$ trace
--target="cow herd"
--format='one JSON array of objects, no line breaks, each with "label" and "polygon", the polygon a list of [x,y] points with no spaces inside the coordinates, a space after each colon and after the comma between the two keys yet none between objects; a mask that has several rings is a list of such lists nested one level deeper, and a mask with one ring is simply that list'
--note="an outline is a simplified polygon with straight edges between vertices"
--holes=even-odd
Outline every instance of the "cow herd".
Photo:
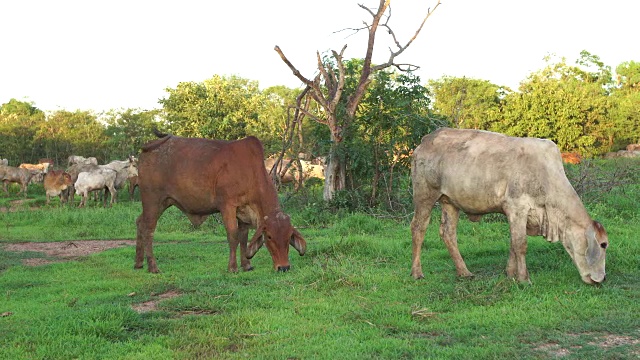
[{"label": "cow herd", "polygon": [[[129,178],[130,192],[139,187],[143,213],[137,218],[135,269],[142,268],[146,259],[148,272],[159,272],[153,252],[153,238],[158,219],[167,208],[174,206],[181,210],[194,225],[201,225],[210,214],[221,213],[230,249],[228,270],[232,272],[253,270],[250,260],[263,245],[270,252],[274,270],[287,271],[290,267],[288,255],[290,245],[302,256],[306,250],[306,241],[281,208],[273,180],[277,175],[282,183],[313,177],[324,178],[324,166],[301,161],[265,159],[261,142],[254,137],[231,141],[179,137],[154,131],[158,138],[144,145],[139,160],[132,156],[127,160],[98,165],[95,158],[70,157],[67,170],[16,168],[0,162],[0,176],[5,188],[8,182],[21,183],[24,194],[29,181],[43,181],[48,196],[63,196],[65,191],[82,196],[80,206],[84,206],[91,191],[108,190],[114,203],[118,191]],[[562,156],[557,146],[550,140],[512,137],[485,131],[442,128],[424,136],[420,145],[413,151],[411,172],[413,191],[414,215],[410,225],[412,236],[412,276],[417,279],[424,277],[420,260],[422,245],[434,205],[439,202],[443,208],[439,233],[449,252],[459,276],[472,276],[458,249],[456,230],[460,211],[464,212],[471,221],[478,221],[483,214],[496,213],[505,214],[510,225],[511,245],[506,271],[508,276],[522,282],[530,282],[526,264],[527,236],[542,236],[550,242],[561,242],[586,284],[599,284],[605,280],[605,259],[609,241],[604,227],[590,217],[564,172]],[[240,267],[237,258],[238,245],[240,249]],[[256,229],[250,240],[249,229]]]},{"label": "cow herd", "polygon": [[[4,194],[9,195],[7,187],[9,183],[17,183],[21,187],[18,193],[26,196],[27,188],[30,183],[42,183],[47,197],[46,203],[49,204],[51,197],[59,197],[61,203],[66,202],[73,203],[74,195],[81,195],[80,207],[85,206],[89,193],[93,192],[97,194],[106,189],[111,197],[111,203],[116,202],[117,191],[122,188],[127,179],[137,176],[137,159],[131,155],[128,160],[121,161],[117,160],[100,166],[95,157],[85,158],[81,156],[72,155],[68,159],[68,167],[64,170],[54,168],[52,159],[41,159],[38,164],[22,164],[18,167],[9,166],[5,158],[0,163],[0,179],[3,183]],[[107,191],[103,197],[106,206]]]}]

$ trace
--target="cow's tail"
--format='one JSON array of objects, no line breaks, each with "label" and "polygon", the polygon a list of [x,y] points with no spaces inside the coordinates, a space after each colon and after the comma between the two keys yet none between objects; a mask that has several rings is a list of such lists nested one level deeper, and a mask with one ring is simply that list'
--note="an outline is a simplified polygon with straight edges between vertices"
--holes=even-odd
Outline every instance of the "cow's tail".
[{"label": "cow's tail", "polygon": [[161,133],[158,129],[154,127],[153,132],[156,136],[160,138],[160,139],[152,141],[142,146],[141,150],[144,152],[152,151],[154,150],[163,144],[173,136],[165,133]]}]

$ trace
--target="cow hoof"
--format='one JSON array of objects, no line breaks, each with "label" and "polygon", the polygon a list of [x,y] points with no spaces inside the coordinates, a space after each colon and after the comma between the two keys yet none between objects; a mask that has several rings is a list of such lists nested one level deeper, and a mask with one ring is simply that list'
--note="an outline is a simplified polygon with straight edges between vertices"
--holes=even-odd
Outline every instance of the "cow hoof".
[{"label": "cow hoof", "polygon": [[243,267],[243,270],[246,271],[253,271],[254,269],[254,267],[250,265],[247,267]]},{"label": "cow hoof", "polygon": [[424,278],[424,274],[422,273],[413,273],[412,275],[414,279],[419,280],[417,279],[422,279]]}]

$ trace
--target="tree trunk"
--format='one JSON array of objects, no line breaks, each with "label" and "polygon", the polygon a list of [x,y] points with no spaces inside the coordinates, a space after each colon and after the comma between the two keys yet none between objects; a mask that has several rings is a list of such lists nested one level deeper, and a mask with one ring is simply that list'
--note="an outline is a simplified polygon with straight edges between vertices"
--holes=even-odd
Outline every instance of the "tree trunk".
[{"label": "tree trunk", "polygon": [[346,170],[343,159],[338,150],[341,145],[342,139],[341,137],[334,136],[333,131],[330,138],[332,139],[325,175],[325,182],[323,194],[323,198],[325,201],[329,201],[333,199],[336,191],[344,190],[346,186],[345,177]]}]

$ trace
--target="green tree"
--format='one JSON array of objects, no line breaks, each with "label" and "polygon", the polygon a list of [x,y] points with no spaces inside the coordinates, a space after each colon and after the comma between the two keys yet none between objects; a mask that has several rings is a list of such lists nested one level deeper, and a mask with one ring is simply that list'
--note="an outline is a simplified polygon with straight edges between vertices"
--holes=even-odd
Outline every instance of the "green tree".
[{"label": "green tree", "polygon": [[35,141],[35,136],[38,130],[42,125],[45,119],[45,114],[32,103],[12,99],[0,107],[0,158],[7,158],[12,165],[16,166],[22,163],[31,163],[36,162],[43,154],[43,143]]},{"label": "green tree", "polygon": [[200,83],[192,82],[181,82],[175,89],[167,88],[169,96],[159,101],[163,108],[169,130],[176,135],[191,137],[200,137],[232,140],[241,138],[251,134],[251,129],[258,120],[258,115],[263,98],[256,81],[252,81],[235,76],[227,77],[217,75]]},{"label": "green tree", "polygon": [[107,139],[106,145],[109,150],[109,160],[118,159],[125,159],[129,155],[134,155],[139,153],[143,144],[156,138],[153,133],[153,129],[162,127],[160,119],[160,110],[155,110],[143,111],[135,109],[127,109],[120,111],[112,111],[108,113],[104,119],[106,126],[105,133]]},{"label": "green tree", "polygon": [[[300,91],[299,89],[291,89],[284,86],[275,86],[265,89],[261,94],[260,108],[258,111],[258,120],[248,125],[248,133],[258,136],[262,141],[264,145],[266,154],[273,154],[282,150],[284,137],[289,129],[292,110],[295,106],[296,102],[296,98]],[[309,144],[305,144],[303,131],[299,131],[298,141],[292,147],[291,152],[295,154],[299,152],[306,152]]]},{"label": "green tree", "polygon": [[56,144],[55,149],[59,164],[64,164],[68,155],[79,155],[87,157],[92,156],[97,158],[101,162],[108,160],[107,137],[105,134],[105,126],[98,120],[96,115],[90,111],[78,111],[71,112],[64,110],[58,110],[48,116],[38,133],[39,139],[46,139],[52,144]]},{"label": "green tree", "polygon": [[507,94],[511,92],[508,88],[493,84],[486,80],[472,79],[464,77],[460,78],[445,76],[438,80],[429,80],[429,87],[434,98],[433,105],[434,113],[444,116],[449,120],[453,127],[474,129],[491,130],[495,123],[501,121],[501,111],[502,101]]},{"label": "green tree", "polygon": [[608,90],[612,84],[610,69],[602,64],[596,56],[583,52],[577,63],[583,67],[568,65],[564,58],[558,63],[550,64],[541,71],[532,74],[520,86],[519,92],[510,93],[506,96],[502,114],[504,119],[491,129],[515,136],[525,136],[552,139],[562,151],[576,151],[587,157],[605,152],[608,147],[605,129],[608,125],[608,112],[610,105]]},{"label": "green tree", "polygon": [[[428,89],[420,84],[420,78],[412,73],[400,73],[396,71],[387,70],[376,72],[370,85],[360,104],[352,129],[353,133],[348,138],[345,154],[348,160],[348,184],[351,184],[352,190],[369,189],[369,207],[378,204],[384,199],[388,208],[393,209],[398,184],[395,178],[400,174],[408,174],[410,167],[410,155],[414,148],[421,142],[421,137],[446,123],[441,119],[430,115],[428,110],[430,102]],[[362,61],[351,60],[346,65],[348,74],[358,74],[357,66],[362,66]],[[352,86],[352,81],[346,81],[347,87]],[[347,94],[352,90],[348,88]]]},{"label": "green tree", "polygon": [[621,63],[616,69],[617,77],[617,85],[612,91],[611,126],[606,129],[606,134],[611,150],[616,150],[624,147],[630,143],[640,143],[640,63],[632,61]]},{"label": "green tree", "polygon": [[[327,127],[330,135],[330,148],[327,165],[325,171],[326,176],[323,197],[327,201],[332,200],[336,191],[344,190],[346,186],[346,166],[343,148],[343,143],[353,124],[357,110],[372,80],[372,75],[377,72],[393,66],[399,69],[410,70],[413,66],[394,62],[397,56],[401,54],[409,47],[419,34],[427,20],[442,3],[438,0],[434,7],[427,9],[426,14],[413,36],[402,45],[388,22],[391,17],[390,0],[380,0],[376,10],[360,5],[371,17],[371,21],[355,31],[366,31],[368,36],[367,45],[363,59],[363,63],[353,92],[348,96],[344,96],[346,73],[344,61],[344,53],[346,45],[339,51],[331,50],[332,60],[323,59],[317,51],[317,65],[318,73],[313,79],[305,77],[286,57],[281,49],[276,45],[275,50],[287,66],[292,70],[294,75],[306,85],[303,93],[319,105],[321,111],[314,113],[307,112],[304,116],[310,116]],[[377,32],[381,26],[384,34],[388,34],[393,41],[394,45],[386,62],[374,65],[372,59]],[[299,107],[301,111],[305,110]]]}]

